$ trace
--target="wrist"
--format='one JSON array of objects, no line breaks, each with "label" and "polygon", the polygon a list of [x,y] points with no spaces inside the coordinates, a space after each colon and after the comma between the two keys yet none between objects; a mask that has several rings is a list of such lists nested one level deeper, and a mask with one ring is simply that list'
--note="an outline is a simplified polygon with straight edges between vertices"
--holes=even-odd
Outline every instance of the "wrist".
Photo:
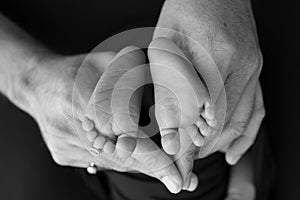
[{"label": "wrist", "polygon": [[7,81],[5,92],[4,92],[8,99],[18,107],[27,112],[31,113],[32,110],[35,104],[36,106],[37,91],[43,83],[49,79],[48,75],[47,70],[46,64],[50,62],[51,58],[60,57],[44,50],[41,50],[37,53],[31,53],[25,56],[23,55],[17,55],[15,60],[9,63],[12,69],[9,74],[6,74],[6,83]]}]

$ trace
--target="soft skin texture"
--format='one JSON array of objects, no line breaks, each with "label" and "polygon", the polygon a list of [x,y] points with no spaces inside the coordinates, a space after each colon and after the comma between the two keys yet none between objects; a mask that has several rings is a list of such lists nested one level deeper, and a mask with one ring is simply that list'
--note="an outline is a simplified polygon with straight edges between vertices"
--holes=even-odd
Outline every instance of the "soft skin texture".
[{"label": "soft skin texture", "polygon": [[[141,50],[134,46],[130,46],[124,48],[120,51],[106,68],[103,74],[99,80],[87,107],[86,116],[95,122],[98,131],[113,139],[117,137],[116,145],[115,148],[121,158],[129,157],[135,148],[135,143],[138,133],[138,127],[142,96],[143,94],[143,88],[141,88],[145,83],[146,69],[149,68],[145,64],[145,55]],[[113,147],[115,145],[109,145]]]},{"label": "soft skin texture", "polygon": [[[222,151],[226,153],[226,159],[229,164],[235,164],[254,142],[260,126],[265,114],[261,90],[258,79],[262,66],[262,57],[258,42],[255,24],[251,8],[250,0],[167,0],[164,4],[157,24],[157,28],[154,34],[153,39],[164,37],[173,41],[184,53],[204,79],[209,88],[215,88],[220,86],[214,85],[215,75],[214,71],[208,66],[201,64],[202,58],[199,58],[199,52],[205,50],[207,54],[215,63],[221,75],[225,88],[227,104],[226,122],[221,136],[214,148],[212,152],[218,151]],[[195,147],[191,146],[187,153],[177,159],[177,165],[185,178],[192,167],[191,161],[198,158],[192,152]],[[184,37],[180,37],[180,34],[186,35],[201,45],[201,48],[191,41]],[[218,109],[218,104],[214,106]]]},{"label": "soft skin texture", "polygon": [[[224,147],[229,143],[223,142],[224,138],[229,138],[235,141],[227,150],[227,160],[230,164],[234,164],[237,160],[233,159],[234,156],[241,155],[250,147],[254,140],[256,133],[246,136],[245,130],[252,115],[252,111],[258,112],[261,120],[264,115],[264,108],[261,102],[258,109],[254,109],[255,94],[258,89],[258,78],[262,65],[262,58],[257,39],[255,25],[251,10],[250,1],[246,0],[227,0],[223,1],[217,0],[213,1],[203,0],[167,0],[164,5],[158,22],[157,27],[171,29],[172,31],[157,29],[153,38],[163,37],[167,37],[177,44],[180,48],[191,61],[200,74],[204,77],[206,84],[212,87],[214,74],[211,74],[210,69],[202,65],[197,56],[197,52],[200,48],[185,38],[178,35],[174,31],[184,34],[190,37],[201,45],[216,64],[221,75],[224,81],[227,99],[227,104],[226,127],[223,136],[219,142],[219,148],[214,150],[219,150]],[[233,116],[237,109],[238,105],[242,104],[242,96],[248,96],[250,103],[241,105],[245,111],[242,118],[238,119]],[[235,142],[247,138],[248,142],[240,148],[235,148]],[[251,86],[251,94],[245,95],[245,89]],[[232,148],[236,149],[233,153]]]},{"label": "soft skin texture", "polygon": [[[113,158],[116,157],[124,161],[125,166],[134,159],[142,161],[156,157],[156,153],[143,154],[146,152],[160,152],[157,146],[148,137],[136,138],[138,130],[136,126],[139,118],[140,108],[140,101],[142,96],[142,92],[133,92],[140,86],[144,84],[146,73],[150,73],[147,69],[148,65],[144,65],[145,59],[145,55],[138,48],[130,46],[123,49],[116,55],[105,69],[95,88],[87,106],[86,113],[82,124],[83,129],[87,131],[86,136],[89,141],[86,146],[94,150],[108,154]],[[184,180],[183,189],[190,191],[196,189],[198,181],[196,175],[191,173],[188,180]],[[82,81],[78,81],[78,86],[80,87],[91,78],[84,76],[80,76]],[[185,144],[187,140],[193,143],[187,134],[183,134],[180,138],[181,142]],[[165,185],[174,193],[178,192],[180,188],[174,189],[166,180]],[[169,164],[162,160],[158,162],[162,166],[166,166]],[[186,146],[182,146],[181,151],[185,153]],[[176,61],[181,58],[170,56]],[[172,84],[175,77],[170,76]],[[129,113],[131,118],[135,123],[130,122]],[[194,86],[199,87],[198,81]],[[172,167],[165,170],[174,170]],[[156,41],[162,44],[164,41]],[[186,117],[191,113],[186,113]],[[139,132],[139,136],[141,136],[142,132]],[[187,70],[183,67],[183,71]],[[126,108],[133,108],[128,110]],[[197,75],[195,72],[193,75]]]},{"label": "soft skin texture", "polygon": [[[258,45],[253,17],[249,0],[167,0],[164,5],[157,26],[181,32],[191,37],[201,44],[217,64],[223,78],[227,95],[228,109],[227,123],[222,137],[216,146],[215,151],[222,150],[226,151],[226,160],[233,165],[251,145],[255,139],[257,131],[264,116],[264,109],[261,90],[258,81],[258,77],[262,64],[262,59]],[[83,108],[78,109],[78,117],[74,118],[71,106],[71,90],[78,67],[85,56],[63,57],[51,53],[11,23],[0,14],[0,91],[19,107],[29,113],[36,119],[42,131],[46,142],[55,161],[62,165],[81,167],[87,167],[91,157],[87,152],[78,147],[78,139],[72,128],[74,120],[81,128],[80,117]],[[178,37],[172,32],[161,32],[159,30],[155,32],[154,38],[161,37],[166,37],[176,43],[179,47],[192,62],[202,76],[206,76],[208,80],[214,80],[209,78],[214,76],[208,69],[198,64],[197,53],[197,48]],[[191,162],[194,158],[194,147],[183,156],[178,159],[176,163],[182,174],[188,174],[192,166]],[[68,152],[78,152],[82,153],[69,154]],[[77,107],[83,107],[79,102]]]},{"label": "soft skin texture", "polygon": [[166,152],[173,155],[177,153],[180,147],[179,138],[177,134],[180,128],[186,129],[193,141],[195,145],[199,146],[203,143],[203,139],[202,135],[209,135],[212,128],[209,124],[213,124],[213,121],[216,121],[211,111],[210,100],[207,90],[193,67],[184,56],[181,50],[170,40],[166,38],[157,38],[151,42],[148,51],[148,55],[150,62],[150,66],[155,92],[155,108],[156,119],[160,128],[160,133],[162,137],[162,146]]},{"label": "soft skin texture", "polygon": [[198,76],[195,70],[188,60],[173,42],[166,38],[157,38],[152,41],[148,50],[148,55],[150,62],[150,66],[155,94],[155,111],[156,119],[158,123],[162,140],[161,142],[165,151],[173,156],[176,163],[181,172],[184,182],[184,189],[191,191],[197,188],[198,178],[192,172],[194,159],[193,158],[196,148],[203,144],[203,138],[211,133],[213,128],[209,125],[216,125],[211,122],[216,120],[211,111],[210,100],[208,93],[204,85]]},{"label": "soft skin texture", "polygon": [[[127,160],[121,159],[117,156],[108,155],[104,153],[94,157],[81,145],[87,141],[80,141],[78,135],[86,135],[82,128],[82,121],[87,103],[98,81],[106,66],[116,54],[109,52],[100,52],[89,55],[86,62],[89,70],[84,72],[89,76],[89,79],[82,80],[75,88],[75,96],[72,97],[76,74],[86,55],[66,56],[57,55],[52,53],[34,40],[3,16],[0,14],[0,91],[17,106],[29,114],[35,119],[39,126],[44,139],[55,162],[60,165],[87,168],[92,161],[100,168],[111,169],[119,171],[138,171],[157,178],[163,182],[171,191],[175,193],[180,191],[182,187],[182,182],[180,174],[174,164],[170,164],[170,159],[163,151],[159,150],[147,156],[142,154],[138,154],[135,159]],[[139,151],[146,153],[150,150],[157,148],[154,144],[145,140],[138,140],[136,147]],[[171,186],[174,181],[175,186]]]}]

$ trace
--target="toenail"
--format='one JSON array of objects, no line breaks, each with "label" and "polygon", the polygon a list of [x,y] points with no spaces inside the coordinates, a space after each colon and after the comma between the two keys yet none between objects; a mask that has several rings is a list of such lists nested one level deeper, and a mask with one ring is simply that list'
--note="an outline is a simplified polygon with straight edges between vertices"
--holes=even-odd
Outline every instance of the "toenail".
[{"label": "toenail", "polygon": [[97,149],[102,149],[106,141],[105,137],[100,136],[95,139],[93,147]]},{"label": "toenail", "polygon": [[198,184],[198,178],[194,173],[191,177],[191,180],[189,188],[187,190],[191,192],[195,190],[197,188]]},{"label": "toenail", "polygon": [[91,142],[92,142],[96,139],[97,135],[97,132],[95,131],[91,131],[87,133],[87,139]]},{"label": "toenail", "polygon": [[180,190],[178,186],[168,177],[163,177],[161,180],[169,190],[171,192],[175,194],[179,192]]}]

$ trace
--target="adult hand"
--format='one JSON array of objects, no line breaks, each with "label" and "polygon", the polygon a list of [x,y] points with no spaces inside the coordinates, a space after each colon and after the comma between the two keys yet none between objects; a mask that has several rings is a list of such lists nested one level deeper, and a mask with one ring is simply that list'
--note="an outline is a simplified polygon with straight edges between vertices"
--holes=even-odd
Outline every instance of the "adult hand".
[{"label": "adult hand", "polygon": [[151,139],[137,138],[138,155],[134,158],[130,157],[125,159],[121,158],[116,154],[111,155],[100,152],[98,156],[92,156],[85,147],[88,142],[86,138],[86,133],[82,129],[81,119],[83,118],[88,101],[101,75],[110,61],[114,58],[115,53],[109,52],[101,52],[99,53],[92,53],[87,56],[85,55],[66,57],[55,56],[48,59],[39,60],[35,65],[36,66],[28,79],[27,89],[31,95],[29,112],[36,120],[42,132],[45,141],[55,162],[60,165],[86,168],[91,163],[95,163],[99,169],[110,169],[123,172],[128,171],[136,171],[156,178],[162,181],[171,192],[176,193],[180,191],[182,187],[181,177],[177,169],[168,156],[163,151],[159,149]]},{"label": "adult hand", "polygon": [[99,79],[109,62],[115,57],[115,53],[109,52],[95,52],[88,55],[66,56],[55,55],[37,41],[32,38],[8,19],[0,13],[0,92],[12,101],[11,102],[31,115],[37,122],[40,128],[45,141],[55,162],[60,165],[87,168],[91,163],[95,163],[99,168],[113,169],[119,171],[137,171],[158,178],[173,192],[177,192],[181,189],[182,181],[179,173],[175,166],[167,155],[162,152],[150,139],[140,140],[137,143],[139,154],[135,155],[135,159],[128,160],[120,159],[116,156],[107,155],[101,154],[96,157],[91,156],[87,150],[85,144],[87,138],[85,133],[82,129],[82,120],[86,110],[87,103]]},{"label": "adult hand", "polygon": [[84,149],[76,132],[79,128],[81,124],[80,118],[84,113],[84,106],[89,97],[88,96],[93,90],[93,88],[101,74],[104,69],[104,64],[110,61],[114,53],[99,53],[95,59],[90,61],[90,72],[95,72],[90,74],[89,84],[84,85],[86,94],[82,94],[77,102],[73,102],[73,89],[77,72],[81,64],[85,57],[85,55],[74,56],[70,57],[54,56],[50,56],[45,59],[40,59],[32,63],[33,66],[31,72],[26,75],[27,83],[24,88],[29,106],[25,109],[37,122],[41,130],[42,135],[53,158],[56,163],[63,166],[86,167],[92,162],[96,163],[88,151]]},{"label": "adult hand", "polygon": [[[250,0],[246,0],[242,1],[238,0],[228,1],[219,0],[215,1],[203,0],[167,0],[163,6],[153,38],[164,37],[168,38],[178,45],[204,79],[209,89],[218,91],[220,87],[220,82],[216,81],[218,74],[222,78],[222,83],[225,87],[226,97],[227,102],[226,109],[225,128],[217,144],[212,152],[220,150],[226,150],[226,159],[229,164],[235,164],[243,153],[250,147],[254,140],[261,122],[264,116],[264,109],[260,87],[258,85],[258,79],[262,66],[262,56],[259,48],[254,19],[251,10]],[[187,151],[177,162],[186,163],[181,165],[180,170],[183,174],[189,171],[192,164],[188,163],[193,155]],[[210,59],[214,62],[205,62]],[[217,73],[216,75],[215,66],[217,67]]]}]

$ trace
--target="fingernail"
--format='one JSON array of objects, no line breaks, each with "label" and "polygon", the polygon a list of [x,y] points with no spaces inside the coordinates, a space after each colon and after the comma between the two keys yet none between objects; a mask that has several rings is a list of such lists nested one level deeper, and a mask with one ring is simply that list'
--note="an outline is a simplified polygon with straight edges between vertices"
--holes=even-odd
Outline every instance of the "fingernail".
[{"label": "fingernail", "polygon": [[167,145],[170,145],[173,141],[177,134],[178,133],[174,131],[170,132],[165,131],[163,134],[162,140],[166,142],[163,142]]},{"label": "fingernail", "polygon": [[171,193],[177,194],[180,190],[177,184],[176,184],[168,177],[163,177],[161,180],[169,190]]},{"label": "fingernail", "polygon": [[227,158],[229,164],[231,165],[235,165],[237,163],[241,156],[239,155],[231,155],[233,156],[228,156],[228,160]]},{"label": "fingernail", "polygon": [[180,150],[180,146],[179,139],[177,137],[177,132],[173,131],[175,132],[167,132],[167,134],[163,134],[165,135],[162,137],[162,145],[167,154],[174,155]]}]

